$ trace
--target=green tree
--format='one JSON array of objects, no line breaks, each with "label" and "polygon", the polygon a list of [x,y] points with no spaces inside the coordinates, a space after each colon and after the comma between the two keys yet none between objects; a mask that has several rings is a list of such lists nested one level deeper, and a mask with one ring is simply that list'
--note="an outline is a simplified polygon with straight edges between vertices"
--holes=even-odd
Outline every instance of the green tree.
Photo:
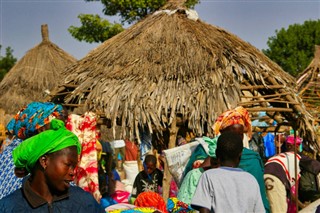
[{"label": "green tree", "polygon": [[121,24],[116,23],[112,24],[108,20],[102,19],[99,15],[85,14],[80,14],[78,17],[83,25],[79,27],[71,26],[68,29],[68,30],[74,38],[75,38],[80,41],[85,41],[89,43],[97,42],[102,42],[110,38],[124,30]]},{"label": "green tree", "polygon": [[[122,24],[132,24],[136,21],[140,20],[149,14],[159,9],[166,4],[167,0],[100,0],[104,7],[103,11],[105,15],[110,16],[119,16]],[[102,42],[110,38],[123,30],[122,25],[115,23],[113,24],[97,15],[81,14],[77,17],[80,19],[82,26],[78,27],[70,26],[68,30],[74,38],[80,41],[83,41],[91,43],[96,42]],[[186,0],[185,6],[189,8],[194,8],[195,5],[201,1],[198,0]],[[96,0],[84,0],[89,2],[92,1],[98,1]]]},{"label": "green tree", "polygon": [[[128,23],[130,24],[143,18],[147,15],[154,12],[164,6],[168,1],[169,0],[101,0],[102,4],[104,4],[105,7],[103,11],[105,15],[113,16],[118,14],[121,18],[122,23]],[[198,2],[199,4],[199,0],[187,0],[185,4],[186,7],[190,8],[194,8],[194,7]],[[94,0],[86,0],[89,1],[96,1]]]},{"label": "green tree", "polygon": [[294,76],[296,76],[307,67],[310,63],[314,56],[315,45],[320,45],[320,19],[318,20],[310,20],[306,21],[302,24],[295,24],[291,25],[286,29],[276,30],[276,35],[268,38],[268,42],[267,42],[269,49],[262,50],[264,54],[281,66],[284,70]]},{"label": "green tree", "polygon": [[[6,50],[5,56],[1,56],[0,54],[0,81],[4,78],[5,74],[14,66],[17,60],[13,55],[13,49],[12,51],[11,47],[7,47]],[[2,46],[0,44],[0,51]]]}]

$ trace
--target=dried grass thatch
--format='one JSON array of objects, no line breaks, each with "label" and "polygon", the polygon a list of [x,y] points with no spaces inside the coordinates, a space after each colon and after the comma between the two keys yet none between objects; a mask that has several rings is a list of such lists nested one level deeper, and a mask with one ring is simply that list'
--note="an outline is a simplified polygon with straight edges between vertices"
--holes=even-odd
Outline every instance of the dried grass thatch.
[{"label": "dried grass thatch", "polygon": [[251,112],[260,111],[266,111],[269,116],[280,122],[289,121],[305,137],[318,148],[314,140],[314,131],[309,121],[311,118],[296,95],[294,89],[295,80],[256,48],[225,30],[188,17],[193,16],[186,10],[179,9],[175,11],[169,10],[164,10],[154,13],[125,31],[105,42],[67,70],[68,75],[64,84],[55,90],[53,101],[61,102],[70,107],[79,107],[85,110],[92,110],[111,121],[111,126],[121,125],[123,130],[128,127],[136,133],[139,126],[145,125],[152,129],[161,130],[172,127],[177,118],[188,122],[188,126],[199,134],[203,134],[205,126],[211,127],[219,114],[228,109],[241,105]]},{"label": "dried grass thatch", "polygon": [[320,121],[320,46],[316,45],[315,46],[315,50],[313,59],[309,65],[297,78],[297,91],[299,92],[299,96],[300,96],[309,112],[313,115],[318,122]]},{"label": "dried grass thatch", "polygon": [[40,44],[29,50],[24,57],[20,59],[14,67],[8,72],[0,83],[0,108],[2,108],[9,114],[14,114],[23,106],[33,101],[43,101],[46,95],[45,90],[52,90],[59,82],[63,81],[62,72],[67,66],[74,63],[76,59],[61,49],[56,45],[49,41],[47,25],[42,25],[41,29],[43,40]]}]

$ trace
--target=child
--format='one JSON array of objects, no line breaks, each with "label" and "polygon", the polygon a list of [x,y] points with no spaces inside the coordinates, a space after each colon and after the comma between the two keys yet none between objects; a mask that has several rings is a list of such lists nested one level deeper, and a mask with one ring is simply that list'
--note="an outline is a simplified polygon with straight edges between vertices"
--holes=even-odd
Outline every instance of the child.
[{"label": "child", "polygon": [[152,191],[158,193],[158,188],[163,186],[162,185],[163,175],[161,171],[160,170],[156,168],[157,162],[157,158],[153,155],[147,155],[143,163],[144,167],[144,170],[138,173],[136,177],[134,182],[130,201],[133,203],[134,201],[141,192]]}]

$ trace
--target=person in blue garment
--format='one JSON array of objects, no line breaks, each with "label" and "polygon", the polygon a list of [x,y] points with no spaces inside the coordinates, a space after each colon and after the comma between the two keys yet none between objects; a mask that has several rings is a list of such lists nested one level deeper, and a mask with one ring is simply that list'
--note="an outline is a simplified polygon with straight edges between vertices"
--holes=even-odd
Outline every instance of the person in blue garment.
[{"label": "person in blue garment", "polygon": [[50,123],[50,129],[29,138],[15,148],[12,153],[15,166],[28,172],[30,175],[21,188],[0,200],[0,212],[6,213],[13,212],[73,212],[77,213],[96,212],[106,212],[100,206],[90,193],[86,192],[79,187],[70,185],[75,176],[75,168],[78,162],[78,156],[81,152],[81,145],[76,135],[66,129],[63,121],[54,119]]}]

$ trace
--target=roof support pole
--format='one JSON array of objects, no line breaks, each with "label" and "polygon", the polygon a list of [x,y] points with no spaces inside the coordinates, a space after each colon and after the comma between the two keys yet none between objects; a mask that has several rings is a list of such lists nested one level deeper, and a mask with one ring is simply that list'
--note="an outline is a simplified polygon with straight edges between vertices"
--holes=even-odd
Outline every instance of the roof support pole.
[{"label": "roof support pole", "polygon": [[[165,158],[164,166],[164,170],[163,187],[163,198],[166,203],[169,197],[170,184],[172,177],[171,175],[168,167],[166,158]],[[178,128],[176,124],[176,116],[174,116],[174,117],[171,124],[169,128],[170,135],[169,140],[168,149],[174,148],[176,143],[176,139],[178,130]]]}]

